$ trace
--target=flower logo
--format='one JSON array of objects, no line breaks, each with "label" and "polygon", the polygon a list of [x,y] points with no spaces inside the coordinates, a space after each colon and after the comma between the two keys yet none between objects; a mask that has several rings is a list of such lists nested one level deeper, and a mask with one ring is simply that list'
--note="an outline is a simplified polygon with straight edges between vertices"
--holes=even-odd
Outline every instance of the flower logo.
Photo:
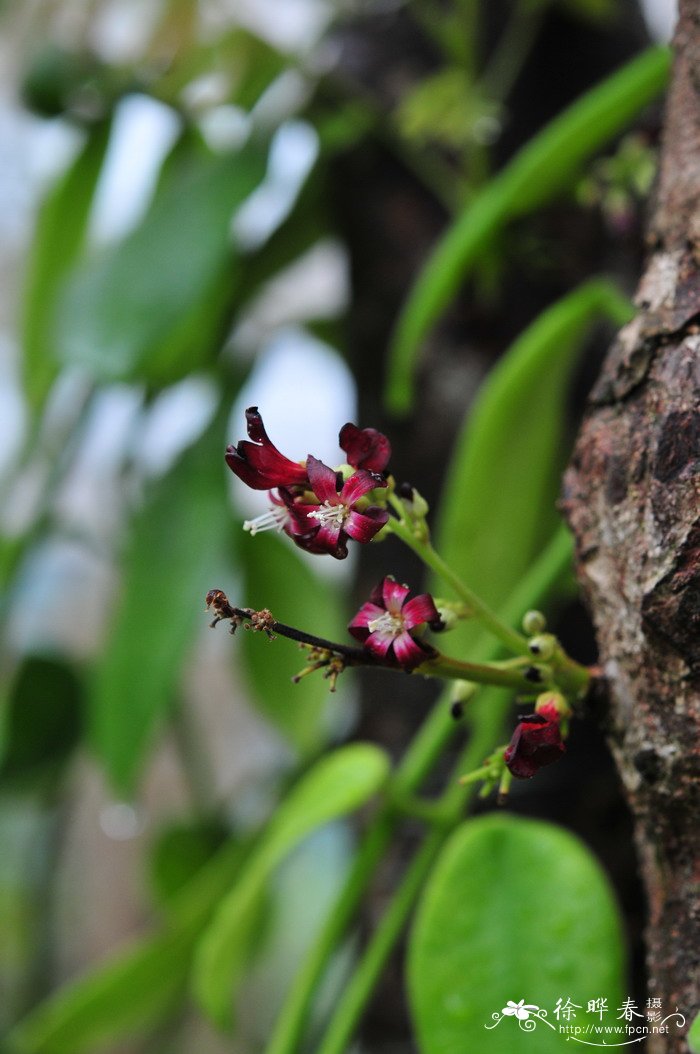
[{"label": "flower logo", "polygon": [[530,1013],[538,1011],[539,1007],[532,1004],[526,1004],[523,998],[517,1003],[511,1000],[507,1000],[507,1004],[502,1010],[502,1014],[506,1016],[514,1016],[519,1020],[526,1020],[530,1017]]}]

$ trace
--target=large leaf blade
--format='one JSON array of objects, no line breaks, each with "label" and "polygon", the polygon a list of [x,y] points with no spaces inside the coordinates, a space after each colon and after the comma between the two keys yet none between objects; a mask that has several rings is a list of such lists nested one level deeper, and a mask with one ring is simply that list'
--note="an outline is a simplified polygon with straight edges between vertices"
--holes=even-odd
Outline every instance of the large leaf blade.
[{"label": "large leaf blade", "polygon": [[[447,564],[491,607],[499,608],[554,533],[557,521],[555,505],[565,453],[565,417],[566,397],[580,342],[589,324],[600,316],[612,316],[617,323],[629,317],[630,305],[604,280],[591,280],[551,306],[518,338],[487,379],[467,417],[448,470],[437,533],[437,547]],[[481,632],[477,622],[467,622],[450,636],[468,648]],[[435,580],[432,587],[439,592],[443,587]]]},{"label": "large leaf blade", "polygon": [[54,327],[57,300],[83,245],[94,194],[105,157],[112,123],[103,120],[92,127],[82,150],[67,172],[48,193],[39,210],[27,271],[23,302],[22,329],[24,384],[29,401],[35,407],[41,403],[58,371],[59,365],[55,352]]},{"label": "large leaf blade", "polygon": [[89,717],[92,742],[117,792],[130,794],[156,725],[174,702],[177,680],[187,654],[187,647],[202,616],[203,601],[223,558],[229,516],[226,504],[222,451],[224,447],[222,422],[219,418],[157,485],[134,522],[126,556],[123,588],[110,637],[93,678],[89,699]]},{"label": "large leaf blade", "polygon": [[236,155],[214,156],[187,137],[179,143],[166,163],[154,200],[140,225],[122,241],[85,262],[64,293],[58,314],[56,339],[59,357],[65,364],[82,367],[102,381],[145,379],[158,384],[173,382],[207,360],[217,350],[224,309],[233,287],[230,224],[234,211],[263,179],[266,153],[258,143],[243,148]]},{"label": "large leaf blade", "polygon": [[[584,1017],[588,998],[605,997],[611,1010],[619,1005],[623,980],[623,945],[617,909],[605,876],[587,848],[570,834],[552,825],[505,815],[489,816],[462,824],[445,846],[422,897],[410,938],[408,968],[410,1002],[422,1054],[460,1054],[468,1048],[490,1054],[527,1054],[533,1050],[533,1038],[513,1016],[506,1016],[493,1028],[494,1017],[511,1001],[523,1000],[546,1010],[550,1019],[558,999],[571,999],[579,1008],[579,1019]],[[540,1023],[534,1043],[539,1053],[546,1054],[568,1050],[567,1035]]]}]

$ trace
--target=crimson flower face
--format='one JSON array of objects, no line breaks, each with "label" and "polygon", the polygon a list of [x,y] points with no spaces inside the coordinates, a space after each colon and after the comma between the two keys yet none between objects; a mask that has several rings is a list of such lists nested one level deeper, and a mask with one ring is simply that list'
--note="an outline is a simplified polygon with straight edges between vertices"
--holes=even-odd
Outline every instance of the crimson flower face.
[{"label": "crimson flower face", "polygon": [[387,576],[373,591],[368,602],[363,605],[348,627],[351,634],[376,655],[384,659],[394,659],[397,664],[408,670],[415,668],[434,654],[432,649],[415,638],[411,632],[424,624],[437,624],[441,621],[433,599],[429,594],[421,594],[408,601],[409,588],[396,582],[391,576]]},{"label": "crimson flower face", "polygon": [[533,777],[539,769],[558,760],[565,751],[565,746],[561,738],[559,720],[538,712],[523,716],[517,726],[504,755],[505,764],[514,776],[525,779]]}]

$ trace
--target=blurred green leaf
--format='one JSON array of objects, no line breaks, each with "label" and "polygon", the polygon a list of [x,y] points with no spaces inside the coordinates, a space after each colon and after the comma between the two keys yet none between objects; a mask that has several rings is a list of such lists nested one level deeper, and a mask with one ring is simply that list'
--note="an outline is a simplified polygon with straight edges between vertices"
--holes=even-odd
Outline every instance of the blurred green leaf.
[{"label": "blurred green leaf", "polygon": [[134,941],[81,978],[67,985],[41,1004],[16,1026],[9,1038],[9,1054],[91,1054],[105,1046],[112,1048],[122,1039],[143,1032],[160,1024],[182,1005],[195,941],[216,903],[230,885],[244,858],[247,845],[229,841],[183,888],[169,904],[169,924],[161,933]]},{"label": "blurred green leaf", "polygon": [[65,364],[81,366],[99,380],[145,379],[154,384],[172,383],[212,358],[219,348],[227,304],[231,299],[235,280],[230,224],[235,210],[262,180],[267,155],[261,145],[248,145],[234,155],[213,155],[189,137],[177,146],[166,165],[153,201],[141,224],[121,242],[86,260],[65,291],[58,316],[56,339],[59,357]]},{"label": "blurred green leaf", "polygon": [[617,0],[559,0],[560,4],[578,18],[598,26],[608,26],[620,13],[620,8]]},{"label": "blurred green leaf", "polygon": [[221,40],[219,46],[225,60],[227,73],[232,76],[233,82],[230,101],[246,110],[251,110],[276,77],[288,68],[288,61],[284,55],[259,37],[240,27],[236,29]]},{"label": "blurred green leaf", "polygon": [[226,829],[221,823],[214,820],[195,820],[190,822],[180,822],[167,828],[159,834],[152,849],[150,866],[152,886],[158,903],[168,903],[215,854],[226,839]]},{"label": "blurred green leaf", "polygon": [[295,846],[316,829],[360,807],[380,789],[389,774],[389,760],[383,751],[373,745],[357,743],[338,750],[319,761],[286,797],[235,886],[221,904],[200,943],[195,963],[194,989],[197,1000],[211,1019],[222,1027],[232,1024],[232,994],[246,963],[246,955],[262,895],[273,870]]},{"label": "blurred green leaf", "polygon": [[[347,633],[341,598],[334,586],[316,575],[287,538],[281,539],[271,535],[253,538],[246,534],[240,540],[240,558],[245,576],[245,606],[270,609],[278,621],[295,626],[328,639],[344,640]],[[305,653],[293,642],[278,637],[271,643],[260,634],[240,633],[241,647],[246,671],[253,689],[256,704],[303,756],[307,756],[323,745],[328,735],[327,708],[331,699],[327,680],[319,673],[296,685],[290,679],[305,666]]]},{"label": "blurred green leaf", "polygon": [[583,96],[536,135],[472,201],[445,233],[420,273],[397,322],[390,354],[386,399],[390,410],[397,415],[408,413],[414,400],[413,373],[420,343],[478,260],[486,245],[509,220],[532,211],[561,191],[572,179],[583,164],[616,134],[623,130],[636,113],[656,97],[665,86],[670,65],[670,51],[666,48],[654,48],[647,51]]},{"label": "blurred green leaf", "polygon": [[549,824],[503,815],[492,815],[462,824],[446,844],[425,890],[410,937],[408,961],[408,988],[421,1054],[460,1054],[473,1048],[483,1054],[547,1054],[571,1049],[568,1037],[542,1023],[536,1025],[536,1039],[512,1017],[506,1016],[494,1028],[492,1015],[501,1013],[509,1000],[530,1003],[546,1010],[550,1019],[557,999],[570,999],[584,1009],[575,1011],[577,1023],[585,1019],[588,998],[606,997],[610,1008],[617,1007],[622,994],[624,955],[619,915],[607,881],[591,852],[572,835]]},{"label": "blurred green leaf", "polygon": [[[488,377],[470,411],[452,457],[445,484],[437,535],[437,549],[450,567],[492,607],[499,608],[551,537],[557,522],[555,506],[561,469],[566,457],[565,414],[567,394],[581,341],[589,324],[601,316],[611,317],[618,325],[630,317],[631,307],[608,282],[593,279],[545,310],[518,339]],[[468,648],[480,634],[479,624],[466,621],[449,636]],[[438,593],[442,587],[435,579],[432,586]]]},{"label": "blurred green leaf", "polygon": [[194,632],[203,619],[204,599],[220,566],[230,519],[225,496],[223,422],[218,415],[215,422],[164,478],[156,483],[147,501],[134,520],[124,562],[124,583],[112,630],[93,679],[89,701],[89,715],[93,743],[117,792],[128,795],[133,792],[135,780],[158,722],[175,701],[178,679]]},{"label": "blurred green leaf", "polygon": [[83,730],[84,687],[75,670],[64,662],[50,657],[30,656],[24,660],[15,677],[9,693],[2,725],[0,745],[0,783],[26,784],[55,774],[69,757],[79,741]]},{"label": "blurred green leaf", "polygon": [[187,930],[170,932],[135,943],[129,948],[44,1003],[21,1023],[10,1037],[10,1051],[14,1054],[79,1054],[83,1051],[90,1052],[112,1043],[120,1036],[129,1036],[157,1025],[177,1008],[186,984],[193,937]]},{"label": "blurred green leaf", "polygon": [[22,334],[24,379],[27,396],[33,408],[40,405],[58,371],[54,331],[57,300],[83,245],[96,185],[102,169],[111,130],[111,121],[104,121],[91,127],[84,147],[67,172],[48,193],[39,210],[27,268],[22,313]]},{"label": "blurred green leaf", "polygon": [[323,194],[323,182],[317,166],[309,175],[290,211],[276,230],[272,232],[262,245],[245,256],[243,267],[234,292],[235,306],[239,307],[253,297],[265,283],[299,258],[318,241],[330,233],[330,220]]}]

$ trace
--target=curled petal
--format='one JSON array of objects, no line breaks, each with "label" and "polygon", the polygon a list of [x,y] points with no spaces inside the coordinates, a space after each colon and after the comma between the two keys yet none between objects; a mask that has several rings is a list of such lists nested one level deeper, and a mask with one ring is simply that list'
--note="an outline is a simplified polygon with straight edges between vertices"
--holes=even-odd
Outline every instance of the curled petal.
[{"label": "curled petal", "polygon": [[404,605],[402,612],[405,628],[410,629],[422,623],[433,623],[439,621],[440,617],[435,605],[433,598],[428,594],[422,594],[413,598]]},{"label": "curled petal", "polygon": [[362,429],[351,423],[346,423],[341,430],[339,437],[339,445],[346,454],[348,463],[354,467],[374,472],[383,472],[389,461],[391,454],[391,446],[386,436],[372,428]]},{"label": "curled petal", "polygon": [[388,486],[386,480],[372,473],[360,470],[350,476],[344,484],[340,493],[340,500],[344,503],[351,506],[355,504],[361,498],[370,491],[376,488]]},{"label": "curled petal", "polygon": [[337,473],[310,454],[307,459],[307,469],[309,481],[314,492],[321,503],[328,501],[333,504],[338,504],[338,478]]},{"label": "curled petal", "polygon": [[349,512],[343,528],[346,534],[355,540],[363,544],[368,543],[382,528],[388,520],[388,511],[375,507],[369,507],[362,513],[353,510]]},{"label": "curled petal", "polygon": [[232,471],[247,485],[253,489],[267,490],[280,486],[298,486],[307,484],[307,474],[304,466],[285,457],[272,443],[267,434],[256,406],[246,409],[247,429],[250,440],[242,440],[235,446],[227,446],[225,459]]}]

